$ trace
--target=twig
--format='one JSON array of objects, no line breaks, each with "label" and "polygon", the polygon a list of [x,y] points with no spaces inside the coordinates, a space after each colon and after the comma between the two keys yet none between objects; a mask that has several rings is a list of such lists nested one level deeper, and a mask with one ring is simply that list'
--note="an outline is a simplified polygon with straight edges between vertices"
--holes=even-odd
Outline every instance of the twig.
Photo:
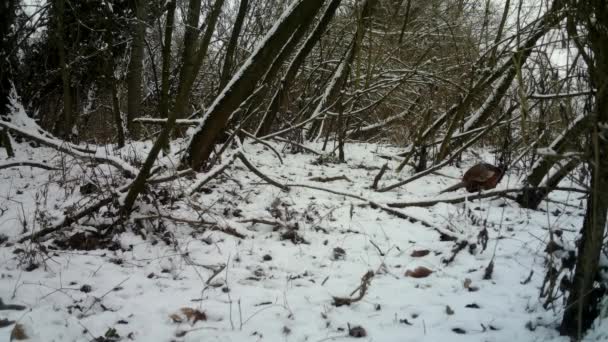
[{"label": "twig", "polygon": [[371,187],[372,189],[377,190],[378,184],[381,179],[386,171],[388,170],[388,163],[385,163],[382,167],[378,174],[375,177],[373,183]]},{"label": "twig", "polygon": [[204,174],[203,178],[195,182],[187,191],[188,194],[191,195],[198,191],[206,184],[220,174],[233,163],[237,156],[240,151],[240,149],[234,153],[230,156],[227,159],[224,163],[216,167],[205,174]]},{"label": "twig", "polygon": [[51,147],[57,150],[68,154],[76,158],[92,160],[99,163],[109,164],[119,169],[129,176],[134,177],[138,173],[138,169],[130,165],[124,161],[118,158],[110,156],[101,156],[95,153],[87,152],[80,149],[77,149],[72,145],[60,140],[48,138],[41,135],[36,135],[26,131],[10,123],[4,121],[0,121],[0,127],[3,127],[17,134],[46,146]]},{"label": "twig", "polygon": [[252,164],[249,161],[242,152],[242,151],[237,152],[237,156],[243,163],[247,168],[259,177],[266,181],[266,182],[279,188],[285,191],[289,188],[285,185],[279,183],[263,173]]},{"label": "twig", "polygon": [[35,241],[44,236],[57,231],[63,228],[68,226],[82,218],[92,214],[96,212],[103,207],[109,204],[114,200],[114,196],[109,197],[101,200],[92,205],[85,208],[77,212],[71,216],[65,217],[62,222],[54,226],[47,228],[41,230],[35,233],[25,236],[18,240],[19,244],[29,240]]},{"label": "twig", "polygon": [[339,176],[329,177],[313,177],[309,179],[310,181],[325,182],[323,183],[330,182],[331,182],[339,180],[345,180],[351,182],[353,182],[347,176],[343,175]]},{"label": "twig", "polygon": [[13,161],[15,162],[11,162],[0,164],[0,169],[4,169],[13,167],[26,166],[34,167],[43,169],[48,170],[57,170],[59,169],[43,163],[39,163],[30,161]]},{"label": "twig", "polygon": [[333,297],[333,305],[337,306],[348,305],[359,301],[363,298],[366,293],[369,286],[374,275],[373,271],[370,270],[365,273],[361,279],[361,283],[358,289],[360,294],[355,298],[343,297]]}]

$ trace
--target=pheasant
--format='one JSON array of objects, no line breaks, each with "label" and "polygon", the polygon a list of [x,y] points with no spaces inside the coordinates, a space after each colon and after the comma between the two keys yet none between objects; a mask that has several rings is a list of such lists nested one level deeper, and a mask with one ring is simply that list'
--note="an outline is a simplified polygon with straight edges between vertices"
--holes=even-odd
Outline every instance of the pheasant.
[{"label": "pheasant", "polygon": [[460,183],[454,185],[440,192],[441,193],[450,192],[464,187],[469,192],[476,192],[495,188],[502,178],[504,174],[504,168],[485,163],[480,163],[473,166],[465,172]]}]

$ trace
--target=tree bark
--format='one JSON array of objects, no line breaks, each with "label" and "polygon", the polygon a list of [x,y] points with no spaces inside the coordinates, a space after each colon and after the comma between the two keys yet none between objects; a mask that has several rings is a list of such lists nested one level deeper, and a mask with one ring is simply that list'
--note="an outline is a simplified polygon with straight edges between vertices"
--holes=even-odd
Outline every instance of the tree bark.
[{"label": "tree bark", "polygon": [[328,6],[319,22],[308,37],[305,42],[292,61],[289,66],[263,117],[256,133],[257,138],[270,134],[270,130],[278,112],[285,109],[286,105],[287,97],[290,88],[300,68],[309,54],[320,39],[327,28],[342,0],[332,0]]},{"label": "tree bark", "polygon": [[[169,137],[174,128],[177,117],[182,114],[193,83],[207,50],[209,43],[223,4],[224,0],[216,0],[213,8],[209,16],[206,30],[200,45],[199,49],[193,57],[195,59],[191,65],[183,64],[181,75],[186,79],[180,79],[180,90],[176,104],[176,108],[170,112],[167,121],[154,144],[147,157],[136,178],[133,182],[125,198],[123,208],[123,214],[128,215],[131,211],[137,197],[144,189],[152,168],[157,157],[162,148],[167,145]],[[184,69],[193,67],[195,74],[191,75],[184,72]],[[177,108],[178,103],[184,106]]]},{"label": "tree bark", "polygon": [[202,122],[193,136],[182,160],[182,168],[190,167],[195,170],[199,170],[207,161],[212,150],[216,139],[224,129],[229,117],[251,93],[255,88],[257,82],[265,73],[273,62],[272,55],[280,50],[303,21],[314,14],[323,4],[325,0],[299,0],[292,4],[282,19],[272,28],[256,51],[249,58],[212,104],[207,111]]},{"label": "tree bark", "polygon": [[127,75],[127,126],[130,132],[133,127],[133,119],[141,115],[142,90],[143,74],[143,62],[145,42],[145,36],[147,12],[147,0],[137,0],[135,3],[135,17],[130,19],[133,20],[132,26],[132,38],[130,58]]},{"label": "tree bark", "polygon": [[72,100],[70,76],[69,68],[67,64],[67,60],[64,37],[64,22],[65,0],[58,0],[54,3],[55,9],[54,18],[56,22],[55,43],[58,53],[60,71],[62,82],[63,109],[62,113],[62,117],[58,125],[57,130],[60,136],[67,140],[71,136],[74,120],[72,106]]},{"label": "tree bark", "polygon": [[231,34],[229,42],[227,46],[220,78],[219,89],[220,93],[229,81],[231,77],[235,58],[235,53],[241,31],[248,8],[248,0],[240,0],[239,8]]},{"label": "tree bark", "polygon": [[[0,1],[0,118],[5,118],[8,113],[9,95],[12,87],[11,83],[13,66],[16,57],[11,54],[13,47],[11,43],[12,32],[11,28],[15,20],[15,12],[17,0]],[[11,143],[10,137],[7,130],[3,129],[0,132],[0,145],[6,149],[7,157],[14,157],[14,152]]]},{"label": "tree bark", "polygon": [[174,20],[176,5],[176,0],[169,0],[167,3],[167,13],[164,36],[164,40],[162,52],[162,63],[161,86],[161,96],[159,112],[161,118],[165,118],[168,116],[169,104],[169,90],[170,86],[169,82],[172,36],[174,24]]},{"label": "tree bark", "polygon": [[[591,0],[583,1],[571,0],[567,27],[570,38],[574,40],[580,49],[583,45],[580,39],[585,39],[593,54],[589,55],[583,49],[582,53],[589,70],[591,88],[597,89],[595,96],[595,110],[591,113],[593,125],[590,130],[592,157],[589,161],[591,172],[591,194],[587,200],[587,206],[572,284],[560,329],[561,333],[580,340],[598,315],[602,292],[595,284],[598,278],[600,256],[605,235],[608,206],[608,129],[605,125],[608,121],[608,52],[606,48],[608,44],[608,4],[602,0]],[[581,36],[577,27],[586,27],[587,37]]]}]

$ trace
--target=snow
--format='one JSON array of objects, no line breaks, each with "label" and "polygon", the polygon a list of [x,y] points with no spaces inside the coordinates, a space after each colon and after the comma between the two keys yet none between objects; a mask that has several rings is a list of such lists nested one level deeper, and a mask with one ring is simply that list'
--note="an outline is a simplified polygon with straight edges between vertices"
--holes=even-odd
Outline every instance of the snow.
[{"label": "snow", "polygon": [[[451,257],[454,242],[441,241],[436,230],[392,216],[354,198],[304,187],[284,191],[263,183],[237,160],[223,174],[207,183],[203,192],[188,196],[186,192],[205,176],[194,179],[183,178],[162,185],[172,193],[184,195],[166,208],[171,216],[186,220],[216,222],[219,228],[231,228],[247,236],[243,239],[213,230],[165,219],[170,238],[164,240],[153,234],[157,224],[144,224],[146,239],[130,229],[117,235],[118,250],[100,249],[90,251],[51,249],[52,240],[41,243],[48,247],[49,254],[14,254],[17,247],[29,251],[39,247],[34,244],[0,245],[0,297],[5,303],[26,305],[27,311],[2,311],[3,317],[21,322],[32,341],[88,341],[105,334],[112,327],[124,340],[147,341],[323,341],[348,339],[348,325],[360,325],[367,331],[366,341],[568,341],[556,332],[563,309],[544,310],[538,297],[544,274],[544,248],[549,238],[549,230],[563,229],[565,244],[572,247],[585,210],[577,198],[564,192],[551,193],[552,198],[567,204],[543,203],[544,211],[523,210],[507,199],[483,199],[454,205],[441,203],[431,207],[396,209],[423,220],[463,240],[475,242],[485,219],[490,239],[486,251],[461,251],[448,266],[442,261]],[[283,153],[284,164],[279,166],[272,151],[261,145],[243,144],[249,160],[263,172],[284,184],[304,184],[372,200],[380,204],[436,198],[439,192],[460,177],[463,170],[450,166],[389,193],[374,193],[369,188],[386,155],[398,154],[398,149],[384,145],[354,144],[346,145],[347,164],[319,163],[315,155]],[[13,241],[23,235],[23,227],[41,229],[45,222],[55,223],[69,210],[87,201],[78,188],[87,179],[116,178],[116,169],[106,165],[90,167],[45,147],[32,148],[25,144],[14,144],[21,159],[44,160],[55,166],[67,165],[65,172],[23,167],[0,170],[0,232]],[[349,306],[333,307],[332,296],[347,297],[356,290],[368,269],[375,272],[364,299]],[[192,308],[205,313],[207,321],[175,323],[171,317],[183,308]],[[308,243],[296,244],[280,238],[286,228],[276,229],[274,221],[293,228]],[[428,278],[407,278],[404,273],[421,265],[434,271]],[[515,175],[506,176],[498,188],[516,188],[521,182]],[[348,179],[328,183],[312,182],[309,178],[346,175]],[[605,319],[590,334],[588,339],[607,337]],[[83,230],[95,230],[90,219],[63,233],[68,235]],[[495,253],[493,279],[483,280],[483,272]],[[40,262],[40,267],[26,272],[28,256]],[[427,249],[432,253],[419,259],[411,256],[413,251]],[[389,172],[382,181],[386,185],[395,182],[399,176]],[[8,340],[11,328],[0,328],[0,339]],[[333,257],[337,246],[345,251],[344,257]],[[132,146],[141,155],[146,144]],[[463,286],[469,278],[475,292]],[[141,202],[140,215],[145,216],[146,204]],[[266,220],[268,224],[248,222],[252,219]],[[523,281],[535,270],[529,284]],[[467,334],[455,333],[456,328],[463,329]],[[468,166],[478,161],[468,157]]]}]

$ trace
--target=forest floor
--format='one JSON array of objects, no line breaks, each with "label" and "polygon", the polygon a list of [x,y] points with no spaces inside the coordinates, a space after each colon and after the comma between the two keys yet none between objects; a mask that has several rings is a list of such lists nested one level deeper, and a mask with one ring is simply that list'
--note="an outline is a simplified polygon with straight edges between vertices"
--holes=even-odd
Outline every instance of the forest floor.
[{"label": "forest floor", "polygon": [[[385,158],[401,151],[394,147],[372,144],[349,144],[346,148],[347,162],[342,164],[307,153],[294,154],[279,149],[283,164],[267,146],[246,144],[244,148],[250,161],[267,175],[282,183],[309,185],[321,189],[293,186],[286,192],[261,180],[238,161],[193,196],[184,195],[194,180],[184,178],[155,187],[155,202],[140,197],[141,208],[124,231],[118,230],[111,241],[96,241],[94,233],[107,214],[100,210],[97,220],[89,218],[41,243],[13,243],[27,231],[35,231],[55,223],[88,200],[96,188],[85,185],[92,181],[113,184],[120,178],[111,167],[87,165],[48,148],[16,144],[19,157],[63,167],[59,172],[21,166],[0,170],[0,296],[4,303],[24,306],[24,310],[1,310],[0,320],[17,321],[32,341],[341,341],[363,336],[362,341],[568,341],[556,331],[562,315],[563,298],[557,298],[553,309],[545,309],[540,295],[549,256],[545,250],[551,238],[571,250],[584,214],[584,201],[578,193],[554,192],[538,211],[526,210],[506,198],[476,200],[460,203],[396,209],[428,224],[400,218],[356,198],[323,191],[328,190],[357,195],[380,204],[465,195],[464,190],[439,196],[439,191],[457,182],[464,169],[480,159],[469,155],[458,168],[452,165],[397,189],[381,193],[369,189]],[[587,340],[608,340],[608,324],[599,321]],[[521,184],[517,170],[510,170],[497,188],[517,187]],[[395,174],[396,161],[380,183],[387,185],[407,176],[411,169]],[[8,341],[15,324],[0,328],[0,340]],[[142,154],[148,144],[125,148],[125,154]],[[321,183],[317,177],[344,177]],[[341,297],[355,299],[348,306]],[[216,225],[198,225],[201,220]]]}]

